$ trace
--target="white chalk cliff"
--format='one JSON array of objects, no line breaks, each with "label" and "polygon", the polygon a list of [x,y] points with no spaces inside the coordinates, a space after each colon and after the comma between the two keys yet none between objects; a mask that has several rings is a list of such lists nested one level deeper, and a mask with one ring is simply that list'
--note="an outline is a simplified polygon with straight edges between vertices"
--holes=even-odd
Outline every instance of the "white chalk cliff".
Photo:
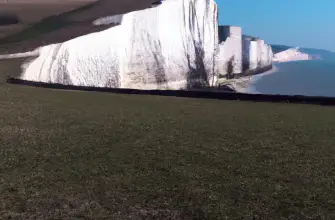
[{"label": "white chalk cliff", "polygon": [[[252,70],[256,71],[261,69],[272,65],[272,61],[273,55],[272,51],[271,46],[267,45],[263,40],[257,38],[249,37],[242,35],[242,31],[240,27],[226,26],[220,26],[219,31],[220,41],[222,41],[219,45],[219,52],[217,61],[218,65],[218,71],[220,75],[235,74],[243,73],[248,70]],[[230,71],[229,69],[229,65],[231,65]]]},{"label": "white chalk cliff", "polygon": [[[38,56],[23,66],[23,72],[21,78],[25,80],[75,85],[101,87],[147,89],[184,89],[201,86],[216,86],[218,77],[224,77],[228,74],[242,72],[246,69],[255,69],[266,66],[272,65],[272,52],[270,47],[261,40],[242,39],[241,29],[228,28],[225,34],[226,39],[220,41],[218,31],[218,17],[217,6],[214,0],[165,0],[159,6],[143,10],[96,20],[93,25],[103,25],[111,23],[118,25],[100,32],[79,37],[63,43],[41,47],[34,52],[38,51]],[[233,63],[232,70],[229,70],[229,63]]]},{"label": "white chalk cliff", "polygon": [[306,60],[312,60],[313,58],[314,57],[310,55],[299,51],[299,48],[291,48],[284,51],[274,54],[274,56],[273,61],[278,63],[285,62],[299,61]]},{"label": "white chalk cliff", "polygon": [[248,67],[248,69],[254,70],[254,69],[266,67],[272,65],[273,59],[273,53],[270,45],[265,44],[264,40],[256,39],[258,40],[250,40],[246,39],[243,41],[245,46],[244,53],[244,61]]}]

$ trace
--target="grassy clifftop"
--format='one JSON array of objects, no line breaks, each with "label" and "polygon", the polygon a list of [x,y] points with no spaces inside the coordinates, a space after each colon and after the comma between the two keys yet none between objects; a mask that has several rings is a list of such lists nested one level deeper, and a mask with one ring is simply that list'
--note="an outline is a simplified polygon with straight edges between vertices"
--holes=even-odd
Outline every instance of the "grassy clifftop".
[{"label": "grassy clifftop", "polygon": [[[112,1],[108,0],[100,0],[66,12],[57,14],[57,13],[34,22],[28,27],[18,33],[7,35],[5,34],[6,37],[0,38],[0,53],[13,53],[27,51],[34,49],[40,46],[67,41],[76,37],[106,29],[108,26],[101,27],[93,26],[92,23],[95,19],[106,16],[125,13],[132,11],[150,7],[153,0],[139,0],[135,2],[132,0]],[[44,5],[45,8],[42,7],[40,11],[34,13],[44,13],[44,10],[51,10],[52,5]],[[30,17],[26,14],[27,19]],[[41,16],[36,16],[43,18],[42,14]],[[9,32],[12,29],[8,29]]]},{"label": "grassy clifftop", "polygon": [[[1,74],[0,91],[0,158],[0,202],[0,218],[25,219],[177,219],[308,219],[334,219],[334,182],[335,128],[334,108],[308,105],[258,103],[150,96],[108,94],[89,92],[72,92],[5,84]],[[16,73],[17,63],[0,61],[0,73]]]}]

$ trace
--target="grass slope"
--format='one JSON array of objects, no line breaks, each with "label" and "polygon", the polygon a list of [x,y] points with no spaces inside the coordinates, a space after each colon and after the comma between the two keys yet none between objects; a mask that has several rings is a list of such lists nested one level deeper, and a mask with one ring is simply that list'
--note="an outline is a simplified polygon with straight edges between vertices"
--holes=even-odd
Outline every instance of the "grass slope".
[{"label": "grass slope", "polygon": [[[190,99],[168,97],[121,95],[98,93],[62,91],[4,84],[4,74],[0,86],[0,219],[111,219],[335,219],[335,203],[334,179],[335,173],[335,127],[334,108],[317,106]],[[17,61],[1,61],[0,73],[17,73]]]},{"label": "grass slope", "polygon": [[[153,0],[138,0],[135,2],[132,0],[119,0],[115,1],[105,0],[99,0],[99,1],[91,3],[73,10],[44,18],[38,22],[35,21],[34,24],[23,30],[14,34],[5,34],[6,37],[0,38],[0,53],[10,53],[25,52],[36,48],[40,46],[63,42],[87,34],[104,30],[107,28],[112,27],[112,25],[106,26],[93,26],[92,23],[95,19],[106,16],[125,13],[136,10],[144,9],[150,7]],[[42,9],[40,13],[44,13]]]},{"label": "grass slope", "polygon": [[[17,33],[31,27],[32,26],[45,18],[50,16],[60,14],[69,11],[73,10],[84,5],[88,4],[94,0],[68,0],[64,1],[50,0],[46,1],[40,0],[24,0],[20,1],[12,0],[7,2],[3,1],[0,1],[0,21],[5,18],[17,16],[19,23],[15,25],[5,26],[0,27],[0,40],[10,35],[14,35],[16,38],[16,40],[19,40]],[[24,36],[21,38],[24,39]]]},{"label": "grass slope", "polygon": [[56,15],[54,15],[47,17],[28,28],[18,33],[14,34],[2,39],[0,39],[0,44],[5,44],[17,42],[25,40],[32,39],[44,34],[59,30],[59,29],[64,28],[71,25],[75,25],[76,23],[72,21],[70,21],[71,19],[71,15],[76,14],[74,13],[79,13],[82,11],[88,10],[93,7],[98,3],[94,2],[74,10]]}]

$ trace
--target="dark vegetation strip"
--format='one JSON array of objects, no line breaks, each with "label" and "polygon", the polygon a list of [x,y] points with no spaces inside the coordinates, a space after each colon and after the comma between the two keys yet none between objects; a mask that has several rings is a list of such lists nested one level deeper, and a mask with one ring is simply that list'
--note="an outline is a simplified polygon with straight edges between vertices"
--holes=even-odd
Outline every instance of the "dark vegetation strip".
[{"label": "dark vegetation strip", "polygon": [[29,28],[26,29],[16,34],[0,39],[0,44],[5,44],[18,42],[23,40],[32,39],[40,35],[66,27],[73,24],[56,16],[51,16]]},{"label": "dark vegetation strip", "polygon": [[124,94],[152,95],[167,96],[183,97],[192,98],[204,98],[209,99],[230,100],[252,101],[257,102],[274,102],[297,103],[306,104],[329,105],[335,105],[335,98],[331,97],[307,96],[302,96],[298,95],[294,96],[284,95],[251,94],[233,92],[225,89],[221,90],[195,90],[147,90],[127,89],[109,88],[105,88],[82,86],[65,85],[59,84],[39,82],[29,81],[23,80],[16,78],[11,77],[7,79],[7,83],[24,85],[38,87],[56,89],[85,91],[106,92]]},{"label": "dark vegetation strip", "polygon": [[239,78],[243,77],[256,75],[265,73],[266,72],[272,69],[274,67],[271,65],[263,67],[262,67],[250,70],[247,70],[241,73],[235,74],[234,73],[232,78]]},{"label": "dark vegetation strip", "polygon": [[19,21],[18,17],[12,14],[5,14],[7,13],[1,14],[0,12],[0,26],[3,26],[15,24],[19,23]]}]

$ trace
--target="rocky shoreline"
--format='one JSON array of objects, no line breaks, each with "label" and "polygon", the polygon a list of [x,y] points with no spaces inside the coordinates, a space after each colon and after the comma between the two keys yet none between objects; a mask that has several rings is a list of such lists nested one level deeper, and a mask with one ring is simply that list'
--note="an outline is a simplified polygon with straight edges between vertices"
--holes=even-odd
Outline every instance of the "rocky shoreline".
[{"label": "rocky shoreline", "polygon": [[273,73],[277,71],[278,67],[274,65],[271,68],[266,71],[260,71],[259,73],[251,75],[247,75],[239,77],[240,78],[229,79],[221,81],[219,86],[223,88],[229,88],[235,91],[235,92],[244,93],[249,93],[258,94],[258,92],[251,86],[254,84],[261,78],[265,76]]}]

